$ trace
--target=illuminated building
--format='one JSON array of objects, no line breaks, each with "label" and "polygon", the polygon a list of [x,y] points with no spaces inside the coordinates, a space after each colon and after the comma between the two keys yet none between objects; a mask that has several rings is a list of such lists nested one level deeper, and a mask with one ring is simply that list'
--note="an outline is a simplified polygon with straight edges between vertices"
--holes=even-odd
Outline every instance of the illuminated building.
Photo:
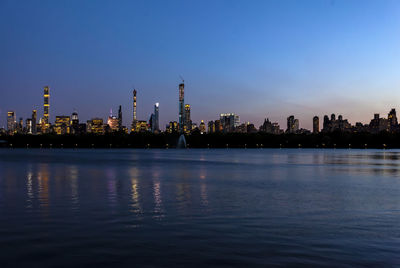
[{"label": "illuminated building", "polygon": [[178,132],[178,122],[176,121],[173,121],[169,122],[168,126],[167,124],[166,131],[169,133],[173,133]]},{"label": "illuminated building", "polygon": [[294,116],[292,115],[287,118],[287,128],[286,132],[289,133],[294,133],[298,132],[299,128],[299,120],[294,118]]},{"label": "illuminated building", "polygon": [[182,133],[184,130],[184,124],[185,120],[184,113],[184,84],[183,81],[180,85],[179,83],[179,121],[178,119],[179,125],[179,131]]},{"label": "illuminated building", "polygon": [[71,122],[70,133],[77,135],[80,135],[85,133],[86,131],[86,124],[80,124],[79,121],[78,113],[75,111],[74,111],[71,116]]},{"label": "illuminated building", "polygon": [[155,103],[154,108],[154,113],[152,114],[151,121],[151,130],[153,133],[158,132],[160,131],[159,126],[159,103]]},{"label": "illuminated building", "polygon": [[222,132],[223,130],[223,128],[220,120],[215,120],[214,124],[215,126],[215,132]]},{"label": "illuminated building", "polygon": [[133,119],[131,129],[132,132],[137,131],[136,127],[137,125],[137,106],[136,108],[137,104],[137,99],[136,94],[137,96],[137,92],[134,88],[133,93]]},{"label": "illuminated building", "polygon": [[398,127],[398,122],[395,109],[391,109],[391,110],[388,115],[389,124],[390,128],[390,131],[393,132],[397,131]]},{"label": "illuminated building", "polygon": [[110,114],[110,115],[107,120],[107,124],[111,130],[111,131],[115,132],[113,131],[118,131],[119,129],[119,119],[115,116],[112,115],[112,110]]},{"label": "illuminated building", "polygon": [[220,122],[222,126],[222,131],[225,132],[234,132],[235,128],[239,126],[240,124],[240,120],[239,116],[234,114],[235,113],[228,113],[224,114],[220,114]]},{"label": "illuminated building", "polygon": [[257,130],[254,125],[255,124],[253,124],[249,122],[245,123],[244,123],[236,127],[235,130],[236,133],[256,133],[257,131]]},{"label": "illuminated building", "polygon": [[50,90],[48,86],[45,86],[44,89],[44,112],[42,120],[42,133],[46,133],[49,132],[50,125],[49,120],[49,116],[50,100]]},{"label": "illuminated building", "polygon": [[25,127],[27,135],[28,134],[33,134],[32,127],[32,120],[33,119],[29,118],[27,119],[26,120]]},{"label": "illuminated building", "polygon": [[146,121],[142,120],[138,120],[137,128],[139,132],[147,132],[149,130],[149,126]]},{"label": "illuminated building", "polygon": [[122,123],[122,108],[120,104],[118,112],[118,130],[121,131],[122,131],[122,126],[123,128]]},{"label": "illuminated building", "polygon": [[215,133],[215,125],[214,121],[209,121],[208,124],[208,133]]},{"label": "illuminated building", "polygon": [[319,125],[319,118],[318,116],[314,116],[313,119],[313,133],[319,133],[319,128],[320,130]]},{"label": "illuminated building", "polygon": [[14,111],[8,111],[7,116],[7,130],[9,135],[15,134],[16,130],[16,124],[17,126],[16,119],[16,115]]},{"label": "illuminated building", "polygon": [[71,116],[71,133],[76,134],[80,133],[79,132],[79,120],[77,112],[74,111]]},{"label": "illuminated building", "polygon": [[104,128],[103,119],[101,118],[94,118],[92,119],[87,121],[87,132],[89,133],[100,134],[104,134]]},{"label": "illuminated building", "polygon": [[23,126],[23,119],[24,118],[20,117],[16,127],[16,131],[18,134],[22,134],[24,132],[23,129],[24,131]]},{"label": "illuminated building", "polygon": [[55,127],[54,125],[54,130],[56,134],[61,135],[69,134],[70,132],[70,123],[71,121],[70,116],[56,116]]},{"label": "illuminated building", "polygon": [[32,113],[32,134],[35,135],[37,134],[37,110],[33,110]]},{"label": "illuminated building", "polygon": [[184,129],[186,133],[190,133],[190,132],[192,129],[191,110],[191,108],[190,104],[186,104],[184,110]]},{"label": "illuminated building", "polygon": [[199,126],[200,133],[202,134],[206,133],[206,126],[203,119],[202,121],[201,119],[201,122]]}]

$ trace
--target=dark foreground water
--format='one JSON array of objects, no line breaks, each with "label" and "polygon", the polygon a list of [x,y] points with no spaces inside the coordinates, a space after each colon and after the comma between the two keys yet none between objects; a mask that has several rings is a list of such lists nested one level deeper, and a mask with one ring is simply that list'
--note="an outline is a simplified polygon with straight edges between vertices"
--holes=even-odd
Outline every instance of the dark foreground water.
[{"label": "dark foreground water", "polygon": [[222,150],[16,150],[0,149],[0,267],[204,267],[208,266],[245,267],[277,265],[331,266],[400,266],[400,151],[356,150]]}]

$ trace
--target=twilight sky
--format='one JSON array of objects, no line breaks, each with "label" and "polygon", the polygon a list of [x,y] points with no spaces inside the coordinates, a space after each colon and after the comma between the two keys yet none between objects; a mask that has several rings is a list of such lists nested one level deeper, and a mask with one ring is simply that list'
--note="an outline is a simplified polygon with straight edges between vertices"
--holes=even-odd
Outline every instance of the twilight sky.
[{"label": "twilight sky", "polygon": [[38,118],[43,115],[42,86],[49,85],[51,89],[50,115],[52,123],[56,115],[69,115],[76,109],[82,122],[93,117],[107,117],[111,108],[116,114],[119,104],[123,107],[124,124],[129,126],[132,120],[132,88],[138,89],[138,119],[148,120],[155,102],[160,102],[160,125],[163,130],[167,122],[178,119],[178,92],[179,74],[185,78],[185,102],[192,105],[192,120],[196,122],[217,119],[220,113],[233,112],[239,114],[242,122],[251,121],[258,127],[266,116],[280,123],[282,128],[286,128],[286,117],[293,114],[300,120],[300,127],[311,128],[313,115],[341,114],[353,124],[357,121],[368,123],[374,112],[386,117],[391,107],[400,110],[400,1],[332,0],[272,1],[196,0],[90,1],[28,1],[0,0],[0,126],[6,126],[6,110],[15,110],[18,117],[29,118],[32,109],[38,109]]}]

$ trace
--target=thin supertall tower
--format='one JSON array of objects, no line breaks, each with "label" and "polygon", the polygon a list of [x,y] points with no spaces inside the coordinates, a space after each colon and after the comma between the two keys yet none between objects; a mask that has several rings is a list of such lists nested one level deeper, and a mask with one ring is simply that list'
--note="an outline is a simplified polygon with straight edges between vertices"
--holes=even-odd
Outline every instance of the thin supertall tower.
[{"label": "thin supertall tower", "polygon": [[131,129],[131,131],[136,131],[137,119],[137,96],[136,98],[137,92],[135,88],[133,91],[133,119]]},{"label": "thin supertall tower", "polygon": [[184,130],[184,124],[185,120],[184,115],[184,82],[183,79],[181,84],[179,84],[179,131],[182,133]]},{"label": "thin supertall tower", "polygon": [[118,130],[121,131],[122,131],[122,108],[120,104],[118,112]]},{"label": "thin supertall tower", "polygon": [[37,112],[38,111],[34,110],[32,112],[32,134],[36,135],[37,133]]},{"label": "thin supertall tower", "polygon": [[45,86],[44,89],[44,107],[43,105],[44,110],[42,122],[42,132],[45,133],[48,131],[49,127],[49,114],[50,100],[49,102],[50,96],[50,90],[48,86]]}]

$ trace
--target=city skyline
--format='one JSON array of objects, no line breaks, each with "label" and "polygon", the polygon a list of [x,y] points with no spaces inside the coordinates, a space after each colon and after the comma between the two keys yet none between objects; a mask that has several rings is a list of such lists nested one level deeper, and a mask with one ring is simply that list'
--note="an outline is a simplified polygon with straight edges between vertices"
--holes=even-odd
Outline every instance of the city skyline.
[{"label": "city skyline", "polygon": [[[3,56],[0,66],[0,127],[6,127],[7,110],[16,110],[17,117],[29,118],[34,108],[38,111],[38,118],[42,116],[42,97],[39,93],[46,84],[53,89],[52,104],[57,110],[50,111],[50,121],[54,122],[56,115],[69,115],[76,109],[83,120],[99,116],[106,119],[110,108],[116,109],[122,104],[123,124],[127,126],[131,123],[131,99],[126,97],[133,88],[139,89],[138,119],[147,120],[156,102],[160,103],[160,128],[164,128],[169,121],[177,119],[176,85],[180,82],[180,74],[185,80],[185,102],[191,105],[192,122],[215,120],[216,114],[233,112],[239,114],[242,122],[253,122],[257,127],[267,118],[285,127],[287,115],[295,115],[299,120],[301,128],[313,129],[311,117],[334,113],[341,114],[353,124],[357,122],[368,123],[375,113],[385,114],[392,108],[400,108],[400,94],[396,92],[400,84],[396,71],[400,68],[398,60],[400,39],[398,33],[400,4],[394,1],[379,3],[375,1],[313,1],[305,3],[294,2],[284,4],[277,2],[255,1],[184,2],[174,1],[148,4],[144,2],[124,3],[119,6],[100,1],[93,7],[90,1],[83,3],[72,1],[65,5],[55,2],[31,3],[27,1],[0,2],[1,35],[7,37],[0,45]],[[49,16],[45,21],[42,14]]]},{"label": "city skyline", "polygon": [[392,133],[396,133],[400,131],[395,108],[392,108],[388,114],[387,118],[383,117],[378,113],[374,113],[373,119],[368,123],[360,122],[353,124],[341,114],[336,117],[335,113],[324,115],[322,121],[322,129],[320,126],[320,119],[318,115],[313,116],[312,121],[312,129],[308,129],[300,126],[299,119],[293,115],[289,115],[286,120],[286,128],[281,128],[279,122],[271,122],[268,117],[264,118],[264,123],[257,128],[253,122],[246,121],[241,124],[239,115],[234,113],[221,113],[219,119],[209,120],[206,125],[203,119],[198,123],[191,121],[191,108],[190,104],[185,104],[184,99],[184,79],[178,86],[178,120],[170,120],[164,129],[159,126],[159,102],[155,102],[153,113],[151,113],[149,120],[139,120],[137,116],[137,89],[132,89],[132,122],[130,126],[123,124],[123,119],[122,106],[119,105],[118,112],[118,116],[114,116],[111,108],[110,113],[107,119],[97,116],[90,119],[80,121],[79,116],[76,110],[70,115],[56,115],[53,125],[50,119],[51,95],[50,87],[47,85],[43,87],[43,116],[37,120],[37,110],[32,110],[32,116],[25,119],[25,124],[23,117],[17,117],[15,109],[7,112],[7,128],[0,128],[2,134],[5,130],[9,134],[45,134],[49,133],[62,134],[79,134],[91,133],[102,134],[116,132],[146,132],[159,133],[164,131],[168,133],[177,132],[184,134],[189,134],[198,131],[202,134],[218,132],[229,133],[237,132],[242,133],[248,133],[263,132],[273,134],[281,134],[285,133],[292,134],[316,134],[321,131],[325,133],[334,132],[338,130],[348,132],[367,132],[375,134],[385,131]]}]

